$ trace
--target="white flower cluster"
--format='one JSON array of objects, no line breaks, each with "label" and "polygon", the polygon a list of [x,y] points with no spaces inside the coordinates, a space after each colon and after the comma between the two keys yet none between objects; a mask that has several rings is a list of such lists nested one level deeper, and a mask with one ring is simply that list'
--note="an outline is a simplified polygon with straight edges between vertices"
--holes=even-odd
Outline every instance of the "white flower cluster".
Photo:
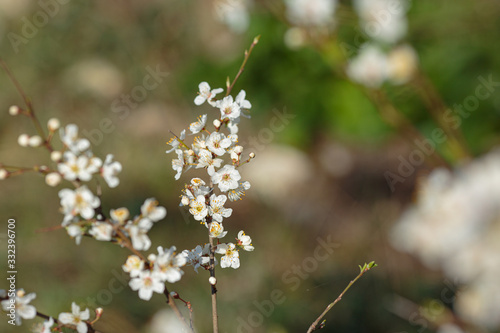
[{"label": "white flower cluster", "polygon": [[180,280],[184,272],[179,268],[186,264],[187,261],[185,253],[175,254],[176,247],[174,246],[168,249],[157,247],[158,254],[150,254],[146,261],[135,255],[129,256],[126,262],[122,267],[124,271],[130,274],[131,280],[129,284],[132,289],[139,291],[139,297],[144,300],[150,300],[154,292],[162,294],[165,290],[165,282],[174,283]]},{"label": "white flower cluster", "polygon": [[[37,310],[34,305],[29,304],[32,300],[36,298],[36,294],[32,293],[26,294],[23,288],[16,291],[15,296],[11,297],[6,290],[0,290],[0,298],[3,311],[12,314],[14,311],[16,327],[22,325],[22,319],[34,319],[37,314]],[[57,329],[59,330],[63,325],[73,329],[80,333],[88,333],[88,328],[87,323],[90,317],[89,308],[84,311],[80,311],[80,307],[73,302],[72,305],[72,313],[60,313],[58,317]],[[34,326],[32,332],[39,333],[47,333],[52,332],[52,329],[56,329],[54,318],[50,317],[42,323]],[[95,313],[102,313],[102,309],[97,309]]]},{"label": "white flower cluster", "polygon": [[[223,219],[231,216],[233,209],[224,207],[228,199],[232,201],[241,199],[250,187],[249,181],[242,181],[237,167],[250,161],[255,155],[250,153],[248,160],[242,162],[243,147],[237,144],[238,140],[238,125],[242,116],[247,116],[246,112],[251,108],[251,104],[246,98],[246,94],[243,90],[234,98],[229,95],[217,100],[216,95],[222,92],[222,88],[212,89],[207,82],[201,82],[199,86],[199,92],[193,103],[200,105],[206,102],[211,106],[218,109],[220,115],[212,122],[213,130],[209,131],[206,114],[201,116],[188,127],[192,135],[197,135],[190,146],[185,142],[186,136],[186,130],[181,131],[180,136],[172,138],[168,143],[172,148],[167,153],[174,151],[177,156],[172,162],[172,167],[177,173],[174,179],[179,179],[184,172],[193,167],[206,170],[209,178],[208,183],[200,178],[192,178],[182,191],[180,206],[187,206],[194,219],[201,222],[207,227],[209,235],[212,239],[220,239],[226,236],[227,232],[223,226]],[[221,267],[239,268],[239,262],[238,248],[248,251],[252,251],[251,240],[242,230],[239,235],[237,244],[230,243],[217,245],[215,253],[224,254],[221,260]],[[188,264],[193,266],[196,272],[200,266],[207,269],[210,263],[210,247],[208,243],[203,246],[199,245],[191,251],[184,251]],[[221,193],[215,194],[215,184]],[[225,127],[228,131],[227,135],[222,132]],[[224,161],[224,157],[228,157],[229,163]]]},{"label": "white flower cluster", "polygon": [[69,181],[73,181],[77,180],[81,182],[89,182],[95,174],[100,174],[108,185],[109,187],[113,188],[119,185],[119,180],[116,175],[123,169],[119,162],[113,161],[113,155],[108,154],[104,162],[99,158],[94,156],[90,148],[90,143],[87,139],[78,137],[78,127],[74,124],[70,124],[60,130],[60,134],[61,140],[67,150],[63,152],[53,151],[51,157],[57,164],[57,168],[60,175],[65,179]]},{"label": "white flower cluster", "polygon": [[[124,241],[118,234],[120,232],[130,240],[134,249],[140,251],[149,249],[152,244],[147,234],[155,222],[162,220],[167,214],[165,207],[158,206],[158,202],[153,198],[147,199],[141,207],[141,214],[129,220],[130,213],[127,208],[110,209],[110,219],[94,220],[94,207],[90,203],[98,200],[85,186],[81,186],[74,191],[68,190],[61,190],[70,192],[65,196],[61,197],[61,204],[63,208],[63,212],[66,212],[68,207],[73,207],[68,214],[71,217],[63,223],[71,237],[75,238],[77,244],[79,244],[83,235],[92,235],[96,240],[103,241]],[[83,221],[76,215],[80,215]]]},{"label": "white flower cluster", "polygon": [[[358,0],[353,3],[359,16],[362,29],[371,40],[362,45],[357,56],[348,63],[347,74],[352,80],[369,88],[378,88],[386,81],[396,84],[402,84],[408,82],[413,76],[418,66],[418,57],[414,49],[409,45],[404,44],[395,46],[407,33],[407,24],[406,13],[408,9],[407,2],[402,0]],[[382,50],[389,48],[388,53]]]},{"label": "white flower cluster", "polygon": [[493,328],[500,326],[500,285],[497,280],[500,273],[500,248],[498,240],[500,236],[500,151],[495,151],[484,157],[474,161],[453,173],[443,169],[439,169],[432,172],[420,190],[416,204],[406,211],[392,232],[392,242],[396,248],[417,255],[424,263],[433,268],[441,268],[450,279],[466,284],[466,288],[458,293],[455,307],[462,318],[478,325]]}]

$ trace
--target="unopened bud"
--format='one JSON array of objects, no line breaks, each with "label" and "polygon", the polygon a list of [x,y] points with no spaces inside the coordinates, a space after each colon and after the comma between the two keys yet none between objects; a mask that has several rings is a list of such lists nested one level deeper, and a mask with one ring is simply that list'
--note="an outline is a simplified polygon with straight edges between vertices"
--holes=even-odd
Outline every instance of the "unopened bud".
[{"label": "unopened bud", "polygon": [[26,134],[21,134],[18,138],[18,144],[23,147],[27,147],[29,145],[29,141],[30,137]]},{"label": "unopened bud", "polygon": [[58,162],[60,161],[62,157],[62,153],[59,151],[52,151],[50,157],[53,162]]},{"label": "unopened bud", "polygon": [[182,196],[181,200],[181,204],[184,206],[186,206],[190,204],[190,201],[188,197],[186,196]]},{"label": "unopened bud", "polygon": [[210,277],[209,278],[209,283],[213,286],[215,286],[217,282],[216,278],[212,276]]},{"label": "unopened bud", "polygon": [[178,299],[179,298],[179,294],[177,292],[173,291],[171,293],[170,291],[170,296],[174,298],[174,299]]},{"label": "unopened bud", "polygon": [[8,171],[4,169],[0,169],[0,180],[4,180],[4,179],[8,178],[9,174],[9,172]]},{"label": "unopened bud", "polygon": [[15,116],[19,114],[20,114],[21,110],[20,109],[17,105],[14,105],[9,108],[9,114],[13,116]]},{"label": "unopened bud", "polygon": [[220,120],[217,119],[216,118],[213,122],[214,127],[218,129],[221,125],[221,124]]},{"label": "unopened bud", "polygon": [[56,172],[53,172],[46,175],[45,180],[46,184],[53,187],[58,186],[62,179],[60,174]]},{"label": "unopened bud", "polygon": [[52,132],[56,131],[60,127],[60,123],[59,119],[55,118],[50,118],[47,124],[48,129]]},{"label": "unopened bud", "polygon": [[251,159],[255,158],[255,154],[256,153],[252,152],[249,154],[249,158]]},{"label": "unopened bud", "polygon": [[103,309],[101,308],[97,308],[96,310],[95,308],[96,319],[94,320],[98,320],[101,317],[103,313]]},{"label": "unopened bud", "polygon": [[29,146],[34,147],[39,147],[42,143],[43,141],[41,137],[37,135],[30,137],[28,142]]}]

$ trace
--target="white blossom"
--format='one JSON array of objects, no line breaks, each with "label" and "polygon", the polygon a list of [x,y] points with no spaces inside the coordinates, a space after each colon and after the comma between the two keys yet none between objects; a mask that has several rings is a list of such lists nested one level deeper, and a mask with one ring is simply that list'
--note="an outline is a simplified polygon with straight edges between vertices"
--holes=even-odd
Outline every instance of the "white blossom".
[{"label": "white blossom", "polygon": [[79,138],[78,133],[78,126],[74,124],[69,124],[65,127],[60,129],[60,134],[61,140],[67,148],[74,153],[78,154],[85,151],[90,148],[90,143],[87,139],[83,138]]},{"label": "white blossom", "polygon": [[216,105],[220,110],[221,112],[221,119],[225,119],[227,118],[231,120],[233,120],[239,118],[241,113],[241,109],[239,104],[237,102],[233,101],[233,97],[231,96],[227,96],[222,99],[222,100],[217,102]]},{"label": "white blossom", "polygon": [[183,253],[185,256],[188,264],[193,266],[194,270],[198,273],[198,268],[203,266],[204,268],[210,264],[210,260],[209,256],[210,252],[210,244],[206,243],[202,248],[199,244],[194,249],[190,251],[188,250],[184,250]]},{"label": "white blossom", "polygon": [[251,103],[247,100],[246,99],[246,92],[243,90],[241,90],[238,94],[235,99],[236,104],[242,109],[248,110],[249,109],[252,107]]},{"label": "white blossom", "polygon": [[63,158],[64,162],[58,164],[58,170],[65,179],[69,181],[73,181],[77,179],[84,181],[88,181],[92,179],[92,174],[93,174],[99,171],[99,167],[102,165],[102,161],[98,158],[94,157],[89,157],[85,155],[76,156],[73,152],[69,151],[64,153]]},{"label": "white blossom", "polygon": [[377,88],[381,86],[384,81],[388,78],[389,72],[389,65],[387,57],[378,47],[369,44],[363,46],[357,56],[349,62],[347,69],[347,74],[350,79],[369,88]]},{"label": "white blossom", "polygon": [[79,222],[77,218],[73,218],[72,222],[67,222],[70,224],[66,224],[66,230],[68,234],[71,238],[74,238],[77,245],[79,245],[83,236],[84,230],[84,228],[77,222]]},{"label": "white blossom", "polygon": [[218,244],[215,252],[220,254],[224,254],[225,255],[221,258],[221,262],[220,264],[221,268],[225,268],[230,267],[234,269],[236,269],[240,267],[239,255],[238,251],[233,243],[230,243],[226,244]]},{"label": "white blossom", "polygon": [[205,128],[206,123],[207,119],[207,115],[205,114],[201,116],[200,116],[196,122],[191,123],[189,128],[193,135],[198,133]]},{"label": "white blossom", "polygon": [[224,228],[222,224],[222,223],[217,222],[213,221],[208,225],[209,229],[209,233],[210,237],[215,238],[223,238],[227,233],[227,231],[224,231]]},{"label": "white blossom", "polygon": [[222,192],[226,192],[233,189],[237,189],[239,184],[238,182],[241,178],[239,173],[234,166],[230,165],[226,165],[211,176],[213,184],[217,184]]},{"label": "white blossom", "polygon": [[166,208],[162,207],[163,206],[158,206],[158,201],[154,198],[148,198],[141,207],[141,214],[143,218],[147,218],[154,222],[156,222],[161,220],[166,217],[167,212]]},{"label": "white blossom", "polygon": [[128,209],[124,207],[116,209],[111,209],[110,212],[110,216],[112,219],[120,224],[124,224],[127,219],[128,219],[130,214]]},{"label": "white blossom", "polygon": [[217,158],[213,159],[212,152],[205,149],[203,149],[199,151],[198,156],[198,163],[196,167],[197,168],[207,168],[207,172],[211,177],[215,172],[215,167],[219,168],[224,160]]},{"label": "white blossom", "polygon": [[195,220],[200,221],[204,220],[208,213],[208,209],[205,202],[205,196],[201,195],[198,195],[195,200],[191,200],[189,212],[192,214]]},{"label": "white blossom", "polygon": [[127,229],[129,232],[132,241],[132,245],[134,249],[140,251],[144,250],[144,251],[149,249],[151,245],[151,241],[147,234],[151,228],[153,224],[152,220],[146,219],[141,219],[137,224],[127,225]]},{"label": "white blossom", "polygon": [[238,239],[237,237],[238,243],[238,245],[242,247],[245,251],[253,251],[254,249],[254,248],[251,243],[252,243],[251,237],[245,234],[243,230],[241,230],[238,234]]},{"label": "white blossom", "polygon": [[37,324],[33,329],[32,332],[35,333],[49,333],[51,332],[51,328],[54,324],[54,320],[51,316],[48,320],[46,320],[42,323]]},{"label": "white blossom", "polygon": [[223,206],[227,200],[227,199],[226,195],[221,195],[217,196],[216,194],[212,194],[210,198],[209,214],[213,219],[214,220],[218,222],[222,222],[224,216],[224,218],[225,218],[229,217],[232,213],[232,209],[230,208],[224,208]]},{"label": "white blossom", "polygon": [[453,172],[445,169],[436,169],[421,183],[415,203],[408,208],[393,229],[391,235],[391,242],[398,249],[415,255],[425,264],[431,268],[442,269],[447,277],[454,279],[464,286],[464,290],[457,294],[457,298],[454,304],[457,311],[463,319],[482,327],[499,327],[500,317],[495,314],[500,313],[500,288],[498,282],[500,271],[500,249],[498,240],[500,236],[500,151],[496,150],[483,157],[463,165]]},{"label": "white blossom", "polygon": [[407,33],[407,25],[406,12],[408,8],[408,2],[404,0],[354,0],[354,6],[361,19],[361,26],[364,32],[371,38],[380,42],[392,44],[398,42]]},{"label": "white blossom", "polygon": [[206,101],[213,106],[215,104],[213,100],[215,96],[223,91],[223,89],[219,88],[211,90],[210,85],[206,82],[201,82],[199,85],[199,93],[196,97],[194,101],[195,105],[200,105],[204,103]]},{"label": "white blossom", "polygon": [[176,149],[175,152],[177,154],[178,158],[172,160],[172,169],[178,173],[175,175],[175,179],[178,180],[179,179],[181,175],[185,164],[183,151],[179,149]]},{"label": "white blossom", "polygon": [[112,154],[108,154],[105,160],[101,170],[101,174],[104,179],[110,188],[114,188],[118,186],[120,181],[117,175],[122,171],[122,167],[121,163],[116,161],[111,161],[113,160],[113,156]]},{"label": "white blossom", "polygon": [[168,144],[172,146],[172,148],[171,149],[166,151],[166,153],[169,153],[175,150],[177,150],[180,144],[179,138],[181,140],[184,140],[186,135],[186,130],[184,130],[180,133],[180,137],[178,138],[176,137],[170,139],[167,143]]},{"label": "white blossom", "polygon": [[417,70],[418,66],[418,56],[414,49],[409,45],[403,45],[397,47],[390,51],[388,55],[388,75],[390,80],[395,84],[403,84],[409,81],[413,76]]},{"label": "white blossom", "polygon": [[93,236],[96,240],[103,241],[110,241],[112,238],[113,231],[113,227],[111,224],[104,222],[97,222],[93,224],[91,229],[89,230],[89,234]]},{"label": "white blossom", "polygon": [[158,255],[154,261],[154,272],[157,272],[159,276],[162,281],[166,281],[172,283],[179,281],[184,273],[184,272],[179,268],[187,264],[186,255],[183,253],[177,254],[175,253],[176,247],[172,246],[171,248],[167,249],[163,249],[162,247],[158,247]]},{"label": "white blossom", "polygon": [[212,132],[206,141],[207,148],[216,155],[221,156],[225,154],[227,148],[229,148],[232,144],[232,142],[230,138],[226,138],[224,134],[219,132]]},{"label": "white blossom", "polygon": [[59,192],[60,202],[62,207],[62,211],[65,216],[63,223],[63,226],[65,226],[67,221],[73,217],[79,215],[83,218],[87,220],[93,218],[95,213],[95,208],[99,207],[100,203],[100,199],[93,194],[86,186],[82,186],[74,190],[67,189],[63,189]]},{"label": "white blossom", "polygon": [[62,323],[68,325],[72,325],[76,326],[78,333],[85,333],[89,330],[85,321],[89,320],[90,316],[88,307],[85,311],[80,311],[80,307],[73,302],[72,305],[72,313],[60,313],[58,319]]},{"label": "white blossom", "polygon": [[[25,294],[24,289],[18,289],[15,296],[12,300],[8,299],[1,301],[1,304],[4,311],[9,312],[11,308],[9,308],[12,304],[16,304],[14,306],[16,314],[16,325],[21,325],[22,321],[21,319],[31,319],[35,318],[37,310],[34,306],[29,304],[32,300],[36,298],[36,294],[34,293]],[[12,302],[15,301],[15,303]]]},{"label": "white blossom", "polygon": [[144,267],[144,261],[139,258],[138,256],[134,255],[130,255],[127,259],[125,264],[121,266],[123,267],[122,268],[125,272],[129,273],[132,278],[140,276],[140,273],[143,271]]},{"label": "white blossom", "polygon": [[146,300],[150,300],[154,292],[159,293],[163,293],[165,289],[165,285],[162,281],[158,273],[149,271],[150,270],[145,270],[140,272],[139,276],[135,277],[130,280],[129,285],[131,289],[135,291],[139,290],[139,298]]},{"label": "white blossom", "polygon": [[245,32],[248,28],[250,21],[248,10],[250,0],[216,0],[214,3],[215,13],[218,20],[222,22],[228,26],[231,30],[237,33],[241,33]]}]

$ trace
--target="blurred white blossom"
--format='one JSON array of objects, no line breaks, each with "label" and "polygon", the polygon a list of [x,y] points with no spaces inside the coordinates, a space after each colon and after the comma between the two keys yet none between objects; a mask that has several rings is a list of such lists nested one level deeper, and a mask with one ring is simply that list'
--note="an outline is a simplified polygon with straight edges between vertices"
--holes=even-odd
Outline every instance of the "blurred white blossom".
[{"label": "blurred white blossom", "polygon": [[381,86],[384,81],[388,78],[389,72],[389,63],[386,55],[376,46],[368,43],[361,48],[358,55],[348,63],[347,74],[351,80],[367,87],[372,88],[377,88]]},{"label": "blurred white blossom", "polygon": [[408,9],[408,1],[404,0],[355,0],[354,2],[355,8],[361,20],[361,26],[364,32],[371,38],[377,41],[392,44],[396,43],[406,35],[408,22],[407,24],[406,13]]},{"label": "blurred white blossom", "polygon": [[214,9],[216,17],[219,21],[225,24],[233,31],[237,33],[243,33],[248,29],[250,21],[250,17],[248,9],[251,4],[251,0],[215,0],[214,5]]},{"label": "blurred white blossom", "polygon": [[286,8],[286,14],[288,19],[292,24],[300,26],[323,26],[333,22],[335,9],[337,4],[337,0],[285,0]]},{"label": "blurred white blossom", "polygon": [[500,326],[500,285],[497,280],[500,273],[500,198],[500,151],[495,151],[482,158],[475,160],[453,172],[442,169],[438,169],[432,172],[421,187],[416,204],[408,209],[394,228],[391,237],[392,242],[396,248],[414,254],[430,267],[443,269],[446,275],[466,285],[466,289],[459,293],[456,303],[457,310],[463,318],[478,325],[494,328]]}]

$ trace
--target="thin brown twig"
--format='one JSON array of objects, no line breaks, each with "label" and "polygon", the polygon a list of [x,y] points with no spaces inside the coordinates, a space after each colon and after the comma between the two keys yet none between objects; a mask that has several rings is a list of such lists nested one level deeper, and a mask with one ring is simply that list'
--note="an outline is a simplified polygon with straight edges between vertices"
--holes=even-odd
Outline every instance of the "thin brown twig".
[{"label": "thin brown twig", "polygon": [[166,287],[163,294],[167,297],[167,304],[171,307],[175,314],[181,322],[188,330],[190,332],[194,333],[194,329],[192,326],[188,325],[184,317],[175,303],[174,299],[170,293]]},{"label": "thin brown twig", "polygon": [[242,65],[241,65],[239,70],[231,84],[229,86],[229,80],[228,78],[227,85],[227,89],[226,96],[229,96],[235,84],[243,72],[246,64],[255,45],[259,42],[260,36],[260,35],[256,37],[255,37],[249,49],[245,51],[245,56]]},{"label": "thin brown twig", "polygon": [[307,332],[310,333],[316,330],[323,328],[325,325],[325,321],[320,323],[321,319],[330,311],[333,306],[341,300],[343,296],[358,279],[371,269],[377,266],[373,261],[368,264],[365,264],[362,268],[360,265],[360,272],[356,278],[350,282],[346,288],[342,292],[335,300],[335,301],[329,304],[318,318],[312,323]]},{"label": "thin brown twig", "polygon": [[12,82],[21,96],[25,104],[28,117],[31,118],[38,133],[44,140],[43,144],[48,150],[52,152],[53,148],[45,135],[43,128],[39,120],[35,115],[33,105],[31,101],[27,95],[19,82],[11,71],[8,66],[2,58],[0,58],[0,65],[6,73],[9,78]]},{"label": "thin brown twig", "polygon": [[[211,290],[212,310],[213,333],[218,333],[218,325],[217,302],[217,289],[215,285],[211,285]],[[210,252],[210,277],[214,277],[215,279],[215,247],[213,243],[213,238],[209,236]]]}]

